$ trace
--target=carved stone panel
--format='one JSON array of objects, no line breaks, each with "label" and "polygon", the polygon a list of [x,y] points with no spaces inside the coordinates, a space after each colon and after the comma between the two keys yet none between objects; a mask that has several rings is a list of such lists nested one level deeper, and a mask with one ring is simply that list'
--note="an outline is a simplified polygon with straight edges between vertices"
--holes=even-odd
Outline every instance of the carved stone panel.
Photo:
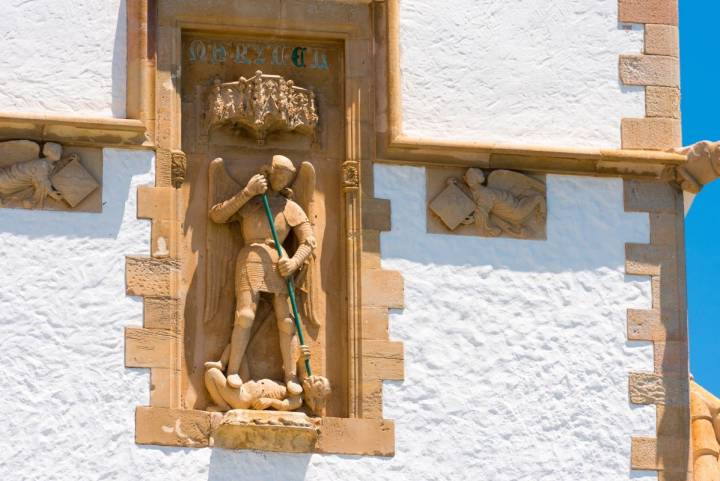
[{"label": "carved stone panel", "polygon": [[[213,411],[248,410],[302,411],[315,416],[345,416],[347,411],[346,366],[343,269],[341,230],[345,122],[343,116],[343,50],[341,42],[302,41],[191,33],[182,38],[182,150],[188,158],[184,190],[188,193],[184,243],[179,252],[186,259],[184,275],[190,280],[185,318],[186,359],[191,368],[183,373],[184,403],[187,408]],[[242,445],[241,437],[258,429],[227,418],[222,425],[240,436],[228,445]],[[286,262],[279,257],[261,200],[265,193]],[[288,303],[291,288],[285,284],[292,278],[297,310]],[[307,350],[312,376],[305,367],[304,356]],[[301,348],[297,335],[302,331],[305,347]],[[292,323],[299,318],[299,331]]]},{"label": "carved stone panel", "polygon": [[476,168],[427,168],[428,232],[437,233],[540,240],[546,238],[547,205],[545,180],[544,176],[529,175],[509,170],[488,170]]},{"label": "carved stone panel", "polygon": [[0,141],[0,207],[13,208],[101,212],[102,152],[98,149],[66,146],[53,142],[40,143],[28,140]]},{"label": "carved stone panel", "polygon": [[136,410],[136,442],[142,444],[349,454],[393,455],[395,426],[382,413],[382,381],[403,379],[403,343],[388,340],[388,309],[403,307],[402,275],[382,269],[378,260],[379,234],[390,227],[390,202],[372,198],[372,164],[376,134],[373,101],[375,66],[372,34],[374,3],[303,0],[283,3],[281,12],[264,0],[219,0],[211,7],[193,0],[157,0],[157,23],[156,62],[148,67],[155,86],[145,97],[155,109],[152,116],[157,148],[155,185],[138,190],[138,216],[152,221],[152,256],[127,258],[127,293],[145,297],[144,326],[126,330],[126,366],[151,368],[150,406]]}]

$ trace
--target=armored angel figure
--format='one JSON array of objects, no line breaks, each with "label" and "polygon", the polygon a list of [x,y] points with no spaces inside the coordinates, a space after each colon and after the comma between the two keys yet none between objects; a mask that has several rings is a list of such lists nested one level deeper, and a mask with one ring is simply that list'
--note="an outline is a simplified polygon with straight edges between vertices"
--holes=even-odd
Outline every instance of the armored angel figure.
[{"label": "armored angel figure", "polygon": [[63,150],[60,144],[49,142],[43,145],[43,157],[7,164],[4,159],[0,159],[0,205],[5,201],[16,198],[22,201],[26,208],[42,208],[45,200],[49,196],[57,200],[61,200],[63,196],[52,186],[51,179],[57,162],[61,159]]},{"label": "armored angel figure", "polygon": [[[233,327],[226,361],[206,364],[206,369],[215,368],[213,375],[224,372],[226,385],[217,377],[206,377],[206,387],[217,404],[223,404],[217,394],[226,388],[234,390],[237,396],[258,385],[247,383],[249,375],[245,358],[249,343],[258,330],[252,328],[267,317],[257,313],[262,294],[269,295],[278,332],[284,379],[282,389],[277,389],[267,381],[262,382],[273,396],[261,396],[257,399],[291,400],[289,407],[293,407],[303,390],[298,373],[298,361],[301,350],[289,303],[289,294],[286,279],[293,276],[304,296],[304,318],[314,325],[318,324],[312,308],[309,291],[312,275],[310,265],[317,244],[308,214],[315,184],[315,171],[310,163],[304,162],[298,171],[288,157],[275,155],[270,166],[252,177],[242,189],[228,177],[221,158],[214,161],[210,171],[211,197],[218,196],[217,191],[228,190],[235,186],[235,194],[211,206],[209,213],[212,225],[219,226],[236,223],[242,232],[243,244],[235,256],[233,272],[228,273],[223,266],[233,257],[228,252],[235,245],[226,232],[210,232],[208,250],[209,260],[206,320],[215,314],[222,285],[234,275],[235,310]],[[281,246],[282,256],[278,254],[261,198],[267,192],[271,212]],[[210,225],[209,230],[218,229]]]}]

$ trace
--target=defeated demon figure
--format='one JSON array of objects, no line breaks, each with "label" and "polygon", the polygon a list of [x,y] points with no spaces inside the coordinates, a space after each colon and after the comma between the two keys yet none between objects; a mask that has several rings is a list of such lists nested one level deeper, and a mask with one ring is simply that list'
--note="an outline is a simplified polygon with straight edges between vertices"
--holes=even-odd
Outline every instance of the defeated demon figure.
[{"label": "defeated demon figure", "polygon": [[208,411],[224,412],[233,409],[247,409],[260,410],[273,409],[279,411],[293,411],[298,409],[305,403],[311,412],[320,415],[325,407],[325,403],[331,392],[328,380],[320,376],[314,376],[306,377],[302,362],[310,357],[310,352],[308,346],[300,346],[301,356],[297,363],[303,388],[302,394],[290,392],[285,384],[267,379],[246,382],[237,387],[232,387],[223,373],[227,365],[230,355],[230,346],[228,345],[223,352],[220,362],[205,362],[205,385],[215,405],[208,407]]}]

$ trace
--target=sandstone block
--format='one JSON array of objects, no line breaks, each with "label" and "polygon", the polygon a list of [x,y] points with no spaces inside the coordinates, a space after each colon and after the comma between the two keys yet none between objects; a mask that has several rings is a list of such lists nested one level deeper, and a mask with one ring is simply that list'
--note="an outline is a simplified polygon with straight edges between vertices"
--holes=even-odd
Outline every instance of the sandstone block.
[{"label": "sandstone block", "polygon": [[630,85],[678,87],[680,76],[678,59],[673,57],[656,55],[620,55],[620,77],[622,82],[626,85]]},{"label": "sandstone block", "polygon": [[628,212],[652,212],[675,213],[678,211],[678,192],[669,183],[653,181],[629,180],[624,180],[624,198],[625,210]]},{"label": "sandstone block", "polygon": [[126,328],[125,335],[125,361],[126,367],[149,367],[172,368],[174,358],[173,354],[176,350],[177,336],[175,333],[165,330],[136,328]]},{"label": "sandstone block", "polygon": [[682,145],[682,133],[680,121],[677,119],[665,118],[644,118],[640,119],[628,118],[622,120],[621,126],[622,144],[622,149],[659,150],[669,150]]},{"label": "sandstone block", "polygon": [[404,305],[404,284],[402,275],[398,272],[382,270],[368,270],[363,273],[362,282],[362,294],[363,306],[383,306],[389,308],[402,308]]},{"label": "sandstone block", "polygon": [[657,404],[655,405],[687,406],[689,403],[689,389],[687,377],[678,375],[668,375],[662,376],[657,374],[641,373],[631,373],[629,382],[630,400],[633,404],[644,405]]},{"label": "sandstone block", "polygon": [[363,365],[363,377],[371,379],[392,380],[404,380],[404,363],[403,344],[399,342],[378,341],[372,340],[367,340],[362,343]]},{"label": "sandstone block", "polygon": [[645,23],[674,25],[678,25],[678,7],[677,0],[619,0],[619,18],[620,22],[629,23]]},{"label": "sandstone block", "polygon": [[391,231],[391,220],[390,201],[385,199],[366,198],[364,199],[362,209],[363,225],[363,229],[370,229],[380,231]]},{"label": "sandstone block", "polygon": [[680,119],[680,90],[675,87],[668,87],[648,86],[646,89],[646,117],[660,117]]},{"label": "sandstone block", "polygon": [[333,418],[327,417],[322,419],[321,431],[316,451],[322,453],[345,454],[349,455],[358,454],[364,454],[372,456],[393,456],[395,452],[395,427],[392,421],[377,419],[349,418]]},{"label": "sandstone block", "polygon": [[213,446],[229,449],[249,449],[263,451],[305,453],[313,451],[318,439],[318,427],[306,414],[298,412],[284,412],[241,410],[232,410],[225,414],[217,427],[212,430]]},{"label": "sandstone block", "polygon": [[126,277],[127,295],[150,297],[177,297],[177,283],[175,278],[179,269],[179,260],[166,258],[158,259],[147,257],[126,257]]},{"label": "sandstone block", "polygon": [[645,28],[645,53],[651,55],[662,55],[674,57],[678,57],[679,53],[679,40],[678,27],[669,25],[648,24]]},{"label": "sandstone block", "polygon": [[207,447],[209,443],[211,426],[211,413],[202,411],[169,409],[165,408],[137,407],[136,412],[136,444],[190,447]]}]

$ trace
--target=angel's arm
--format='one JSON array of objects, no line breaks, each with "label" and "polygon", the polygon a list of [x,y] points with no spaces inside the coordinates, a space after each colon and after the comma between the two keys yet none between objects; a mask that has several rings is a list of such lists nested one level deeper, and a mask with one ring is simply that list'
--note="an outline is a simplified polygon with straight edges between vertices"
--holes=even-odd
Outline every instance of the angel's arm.
[{"label": "angel's arm", "polygon": [[297,266],[301,266],[304,262],[312,253],[316,247],[317,244],[312,227],[309,221],[305,221],[294,228],[294,232],[298,239],[299,245],[292,259]]},{"label": "angel's arm", "polygon": [[227,223],[237,211],[241,208],[254,196],[264,193],[267,189],[267,181],[263,175],[259,174],[252,177],[244,189],[229,199],[214,205],[210,210],[209,214],[212,221],[216,223]]},{"label": "angel's arm", "polygon": [[229,199],[214,205],[210,210],[209,214],[212,221],[216,223],[227,223],[234,214],[253,197],[247,191],[247,189],[244,189]]},{"label": "angel's arm", "polygon": [[293,256],[289,260],[286,256],[278,261],[278,266],[280,273],[284,278],[295,273],[303,264],[308,257],[312,254],[315,249],[317,244],[312,227],[310,222],[302,211],[299,211],[305,219],[293,227],[293,231],[297,238],[299,245]]}]

